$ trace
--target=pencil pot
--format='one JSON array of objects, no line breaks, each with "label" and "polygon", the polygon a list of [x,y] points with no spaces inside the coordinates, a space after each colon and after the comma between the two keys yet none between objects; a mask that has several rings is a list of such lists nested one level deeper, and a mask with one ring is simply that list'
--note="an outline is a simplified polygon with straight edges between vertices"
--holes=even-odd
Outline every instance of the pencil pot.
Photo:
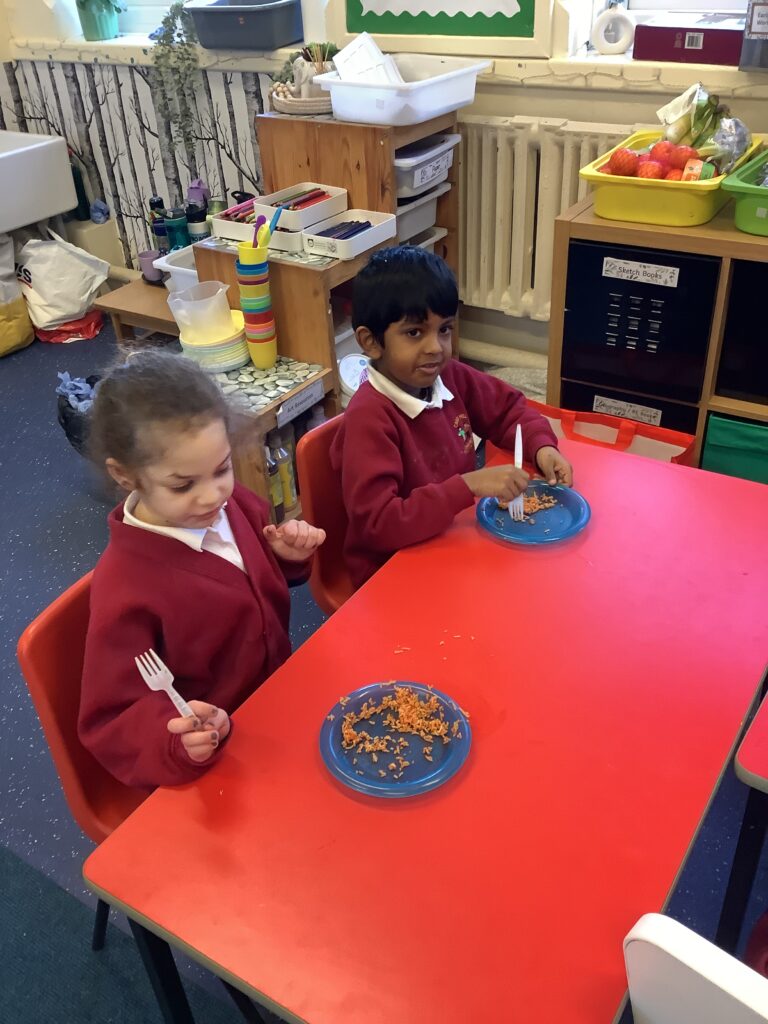
[{"label": "pencil pot", "polygon": [[277,350],[276,337],[273,335],[272,339],[262,342],[247,340],[247,344],[252,363],[256,368],[266,370],[273,368],[275,366],[277,357]]}]

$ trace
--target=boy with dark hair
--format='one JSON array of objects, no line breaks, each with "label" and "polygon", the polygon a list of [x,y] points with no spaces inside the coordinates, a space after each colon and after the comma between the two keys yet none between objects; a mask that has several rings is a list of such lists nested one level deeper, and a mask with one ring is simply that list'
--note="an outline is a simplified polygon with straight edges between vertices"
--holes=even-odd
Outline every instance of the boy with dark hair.
[{"label": "boy with dark hair", "polygon": [[444,531],[459,511],[472,505],[475,497],[491,496],[510,501],[526,489],[529,474],[510,465],[475,468],[473,432],[507,450],[513,448],[516,425],[521,423],[525,458],[536,465],[550,483],[572,484],[572,467],[557,449],[555,436],[545,418],[527,406],[524,395],[501,381],[452,359],[451,337],[458,306],[458,291],[452,272],[441,258],[415,247],[403,246],[377,251],[355,280],[352,317],[358,343],[370,360],[368,375],[349,404],[331,451],[332,466],[341,472],[344,501],[349,522],[344,552],[354,585],[361,586],[397,549],[430,539]]}]

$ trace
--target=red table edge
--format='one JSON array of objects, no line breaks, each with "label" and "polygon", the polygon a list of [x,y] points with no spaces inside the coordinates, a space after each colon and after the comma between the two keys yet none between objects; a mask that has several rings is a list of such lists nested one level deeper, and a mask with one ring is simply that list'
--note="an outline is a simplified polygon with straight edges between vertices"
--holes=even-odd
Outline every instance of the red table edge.
[{"label": "red table edge", "polygon": [[[754,715],[739,745],[734,758],[734,766],[737,777],[748,786],[763,793],[768,793],[768,770],[764,776],[756,774],[743,763],[741,759],[745,748],[754,740],[757,729],[764,729],[768,720],[768,700],[763,698],[756,708]],[[768,667],[767,665],[760,688],[768,687]]]}]

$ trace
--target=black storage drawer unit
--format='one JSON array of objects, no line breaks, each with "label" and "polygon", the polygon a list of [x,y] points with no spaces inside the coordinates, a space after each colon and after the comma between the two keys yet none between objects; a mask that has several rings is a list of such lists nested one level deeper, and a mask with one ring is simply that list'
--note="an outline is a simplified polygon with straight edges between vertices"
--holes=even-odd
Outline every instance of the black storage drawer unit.
[{"label": "black storage drawer unit", "polygon": [[696,407],[607,388],[594,385],[562,380],[560,407],[576,411],[600,412],[691,434],[696,432],[698,412]]},{"label": "black storage drawer unit", "polygon": [[721,261],[716,257],[572,240],[569,247],[562,355],[562,377],[694,404],[700,399],[716,292]]},{"label": "black storage drawer unit", "polygon": [[768,404],[768,320],[764,314],[768,297],[768,264],[749,261],[734,261],[732,265],[731,289],[715,392],[718,395],[749,401]]}]

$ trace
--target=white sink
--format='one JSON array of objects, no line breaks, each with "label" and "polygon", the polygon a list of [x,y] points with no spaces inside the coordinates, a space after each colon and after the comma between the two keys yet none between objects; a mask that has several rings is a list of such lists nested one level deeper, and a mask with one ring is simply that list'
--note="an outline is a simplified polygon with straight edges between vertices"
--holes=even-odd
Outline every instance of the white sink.
[{"label": "white sink", "polygon": [[77,203],[66,143],[61,137],[0,130],[0,234],[73,209]]}]

